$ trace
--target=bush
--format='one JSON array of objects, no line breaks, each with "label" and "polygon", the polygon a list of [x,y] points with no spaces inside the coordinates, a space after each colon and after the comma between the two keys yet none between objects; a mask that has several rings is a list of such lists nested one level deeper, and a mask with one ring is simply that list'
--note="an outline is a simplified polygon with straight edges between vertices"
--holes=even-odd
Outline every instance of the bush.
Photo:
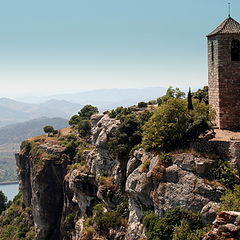
[{"label": "bush", "polygon": [[170,151],[178,147],[182,146],[190,141],[196,140],[201,134],[205,134],[208,130],[212,129],[210,122],[212,116],[209,114],[209,110],[207,106],[199,103],[195,103],[194,110],[190,111],[187,108],[187,102],[185,99],[171,98],[166,102],[162,104],[155,112],[148,122],[144,125],[143,130],[143,146],[146,150],[165,151]]},{"label": "bush", "polygon": [[151,163],[151,160],[148,159],[146,160],[142,163],[142,170],[141,168],[142,172],[148,172],[149,171],[149,167]]},{"label": "bush", "polygon": [[124,199],[120,205],[118,205],[115,211],[108,211],[104,208],[103,204],[100,203],[94,206],[94,218],[89,220],[89,221],[91,225],[96,225],[99,231],[105,233],[111,228],[116,229],[118,229],[124,222],[128,217],[129,213],[128,207],[128,203],[127,199]]},{"label": "bush", "polygon": [[78,112],[80,119],[86,120],[90,120],[90,117],[94,114],[99,112],[97,107],[95,107],[91,105],[86,105]]},{"label": "bush", "polygon": [[76,213],[74,212],[72,213],[70,213],[66,216],[65,221],[69,228],[74,228],[74,223],[75,225],[74,219],[75,221]]},{"label": "bush", "polygon": [[91,131],[91,125],[90,120],[83,120],[79,122],[78,127],[78,131],[81,137],[85,137],[89,135],[90,135]]},{"label": "bush", "polygon": [[149,105],[145,102],[139,102],[137,106],[139,107],[137,108],[145,108]]},{"label": "bush", "polygon": [[129,114],[121,118],[121,122],[117,131],[114,135],[110,137],[108,142],[109,146],[110,152],[115,155],[119,155],[121,157],[128,157],[129,153],[134,146],[140,143],[141,143],[141,123],[139,119],[136,115],[132,114]]},{"label": "bush", "polygon": [[0,213],[2,213],[7,207],[7,198],[1,190],[0,192]]},{"label": "bush", "polygon": [[221,206],[221,210],[228,211],[240,211],[240,185],[235,185],[234,189],[232,190],[227,190],[224,195],[223,195],[221,199],[222,203]]},{"label": "bush", "polygon": [[217,180],[223,185],[227,188],[233,190],[236,183],[237,184],[239,181],[237,177],[236,178],[237,171],[232,165],[229,161],[219,160],[216,167],[215,168],[211,170],[212,178],[213,179]]},{"label": "bush", "polygon": [[171,165],[172,163],[172,155],[171,154],[167,154],[163,153],[159,155],[159,161],[162,165],[167,166]]},{"label": "bush", "polygon": [[199,229],[195,231],[192,231],[187,221],[186,220],[182,220],[180,225],[179,226],[175,226],[173,234],[173,236],[172,240],[202,240],[204,233],[205,235],[205,230],[203,229]]},{"label": "bush", "polygon": [[145,212],[144,221],[145,230],[148,240],[167,240],[172,239],[173,233],[176,226],[180,226],[183,220],[187,222],[191,231],[195,231],[195,230],[203,228],[203,224],[202,219],[200,214],[191,212],[191,211],[185,209],[175,208],[173,209],[168,211],[162,218],[158,217],[155,213],[151,211]]}]

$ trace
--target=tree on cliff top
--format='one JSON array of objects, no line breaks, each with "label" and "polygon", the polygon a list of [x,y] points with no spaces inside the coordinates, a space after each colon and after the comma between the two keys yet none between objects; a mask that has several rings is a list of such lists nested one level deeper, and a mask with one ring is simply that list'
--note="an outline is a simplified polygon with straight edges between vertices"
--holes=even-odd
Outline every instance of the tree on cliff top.
[{"label": "tree on cliff top", "polygon": [[53,127],[54,126],[47,125],[49,126],[46,126],[43,128],[44,132],[48,134],[48,136],[52,133],[56,132],[55,131]]},{"label": "tree on cliff top", "polygon": [[200,135],[205,133],[212,128],[210,120],[212,116],[209,112],[209,107],[203,103],[199,103],[198,101],[193,101],[194,109],[189,111],[187,105],[187,99],[171,98],[165,103],[161,104],[150,119],[144,126],[143,137],[143,141],[142,146],[147,150],[154,150],[156,151],[161,150],[168,151],[174,148],[182,146],[186,143],[193,140],[197,139]]}]

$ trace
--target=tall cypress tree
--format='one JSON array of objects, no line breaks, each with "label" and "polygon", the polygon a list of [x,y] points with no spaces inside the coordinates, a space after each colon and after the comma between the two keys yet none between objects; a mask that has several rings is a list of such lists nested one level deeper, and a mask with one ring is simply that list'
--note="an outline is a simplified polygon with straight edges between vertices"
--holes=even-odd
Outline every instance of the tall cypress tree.
[{"label": "tall cypress tree", "polygon": [[192,97],[191,89],[189,87],[188,97],[187,95],[188,105],[188,110],[193,110]]}]

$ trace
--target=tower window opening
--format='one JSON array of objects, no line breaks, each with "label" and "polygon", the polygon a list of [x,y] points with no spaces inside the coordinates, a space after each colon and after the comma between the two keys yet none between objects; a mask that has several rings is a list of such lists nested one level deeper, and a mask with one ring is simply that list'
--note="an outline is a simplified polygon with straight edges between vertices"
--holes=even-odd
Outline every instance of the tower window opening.
[{"label": "tower window opening", "polygon": [[231,48],[231,60],[234,61],[240,61],[240,44],[239,40],[234,39],[233,41],[232,39]]},{"label": "tower window opening", "polygon": [[211,58],[213,64],[214,62],[214,45],[212,41],[211,43]]}]

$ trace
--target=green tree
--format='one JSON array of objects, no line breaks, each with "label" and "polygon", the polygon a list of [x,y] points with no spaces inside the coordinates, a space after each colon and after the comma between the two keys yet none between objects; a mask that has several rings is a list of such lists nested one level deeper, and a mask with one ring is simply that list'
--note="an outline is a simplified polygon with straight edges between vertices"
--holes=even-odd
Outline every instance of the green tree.
[{"label": "green tree", "polygon": [[136,115],[132,114],[127,114],[129,115],[123,115],[120,120],[121,122],[117,131],[114,135],[109,138],[109,146],[111,153],[116,154],[117,154],[122,157],[128,157],[128,154],[133,147],[138,144],[141,143],[141,124],[140,120]]},{"label": "green tree", "polygon": [[158,106],[159,105],[160,105],[167,102],[169,99],[174,98],[180,99],[185,97],[185,93],[183,92],[178,88],[174,88],[170,86],[167,90],[165,95],[157,99]]},{"label": "green tree", "polygon": [[69,121],[69,125],[72,126],[77,125],[80,121],[81,119],[79,115],[73,115],[70,119]]},{"label": "green tree", "polygon": [[92,115],[96,113],[98,113],[98,108],[91,105],[85,105],[78,113],[80,118],[84,120],[89,120]]},{"label": "green tree", "polygon": [[192,96],[191,90],[189,87],[189,91],[187,96],[188,104],[188,110],[193,110]]},{"label": "green tree", "polygon": [[137,106],[140,108],[144,108],[148,106],[149,105],[145,102],[139,102]]},{"label": "green tree", "polygon": [[208,86],[204,86],[202,89],[198,89],[197,91],[193,93],[193,98],[199,100],[197,101],[202,102],[206,104],[210,103],[209,102],[208,95]]},{"label": "green tree", "polygon": [[188,111],[187,105],[187,101],[185,99],[175,98],[170,98],[167,102],[160,105],[148,122],[144,125],[143,130],[143,139],[142,143],[143,147],[147,150],[161,150],[168,151],[174,148],[181,146],[190,141],[194,140],[199,137],[200,134],[204,134],[213,127],[210,125],[211,114],[209,114],[209,108],[204,104],[199,103],[195,103],[194,110]]},{"label": "green tree", "polygon": [[7,198],[1,190],[0,192],[0,213],[2,213],[7,207]]},{"label": "green tree", "polygon": [[89,135],[91,131],[91,125],[90,120],[81,120],[78,125],[78,131],[81,137],[85,137]]},{"label": "green tree", "polygon": [[49,126],[46,126],[43,128],[44,132],[48,134],[49,137],[50,135],[50,134],[55,132],[55,131],[53,127],[54,126],[47,125]]}]

